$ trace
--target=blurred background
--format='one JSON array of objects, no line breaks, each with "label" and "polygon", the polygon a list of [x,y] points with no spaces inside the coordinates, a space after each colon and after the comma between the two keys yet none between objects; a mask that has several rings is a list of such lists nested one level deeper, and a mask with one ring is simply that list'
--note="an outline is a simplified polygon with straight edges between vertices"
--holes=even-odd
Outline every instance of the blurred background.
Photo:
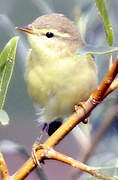
[{"label": "blurred background", "polygon": [[[76,22],[81,28],[81,32],[85,39],[87,43],[97,46],[103,46],[107,45],[104,30],[100,19],[98,15],[97,9],[93,1],[89,0],[45,0],[19,0],[21,1],[13,0],[0,0],[0,52],[8,40],[17,34],[20,38],[17,50],[15,69],[13,75],[8,92],[6,101],[5,108],[10,118],[10,124],[5,127],[0,126],[0,134],[1,148],[4,153],[5,157],[7,163],[11,173],[13,173],[26,161],[27,157],[21,151],[17,152],[17,144],[25,146],[30,154],[32,146],[38,136],[40,132],[40,125],[37,125],[35,112],[31,101],[28,95],[25,80],[25,72],[26,58],[29,48],[25,33],[17,32],[15,29],[16,26],[23,25],[27,25],[39,16],[48,13],[56,12],[57,13],[62,13],[64,14]],[[117,113],[115,113],[115,117],[113,114],[113,120],[105,135],[101,140],[98,147],[97,146],[97,151],[92,158],[88,161],[89,164],[102,166],[100,165],[109,161],[107,160],[116,160],[117,155],[118,151],[116,147],[117,141],[118,126],[117,119]],[[97,131],[97,129],[103,121],[107,115],[107,113],[111,115],[112,110],[117,107],[117,91],[109,96],[106,101],[93,111],[90,119],[91,129],[91,135]],[[45,161],[45,164],[42,166],[46,175],[48,180],[68,180],[72,179],[72,174],[74,173],[72,168],[59,162],[51,161]],[[59,145],[55,146],[57,150],[73,157],[80,159],[82,150],[80,144],[77,143],[70,133]],[[118,13],[118,0],[107,0],[107,7],[108,11],[112,24],[114,30],[115,40],[113,45],[117,47],[118,37],[118,25],[117,21]],[[103,78],[106,73],[108,69],[110,55],[102,55],[100,56],[96,56],[96,61],[98,72],[99,81]],[[34,172],[26,178],[28,180],[35,179],[40,179],[37,174]],[[117,54],[113,54],[113,58],[115,58]],[[3,140],[9,140],[9,142],[3,142]],[[83,175],[81,178],[86,179]],[[83,148],[87,149],[87,145]],[[81,18],[78,24],[79,17]],[[48,137],[44,137],[45,140]],[[111,164],[115,163],[113,161]],[[116,168],[116,162],[115,165]]]}]

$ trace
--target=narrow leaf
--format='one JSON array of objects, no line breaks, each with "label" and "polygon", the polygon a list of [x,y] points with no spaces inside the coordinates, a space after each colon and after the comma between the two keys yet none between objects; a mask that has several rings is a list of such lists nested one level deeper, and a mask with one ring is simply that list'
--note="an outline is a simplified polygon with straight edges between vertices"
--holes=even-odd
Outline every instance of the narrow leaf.
[{"label": "narrow leaf", "polygon": [[4,105],[7,92],[8,88],[11,78],[13,71],[15,60],[16,49],[19,37],[15,37],[11,39],[4,48],[0,55],[0,68],[1,72],[0,87],[0,109],[2,109]]},{"label": "narrow leaf", "polygon": [[10,120],[8,115],[7,112],[1,109],[0,110],[0,123],[4,126],[8,125]]},{"label": "narrow leaf", "polygon": [[89,45],[86,45],[84,48],[79,50],[78,53],[80,55],[90,54],[95,55],[96,55],[111,54],[115,52],[118,52],[118,47],[97,47]]},{"label": "narrow leaf", "polygon": [[98,9],[100,15],[103,23],[106,34],[107,40],[109,45],[111,46],[113,44],[114,36],[113,30],[108,16],[107,10],[105,5],[105,1],[103,0],[94,0]]}]

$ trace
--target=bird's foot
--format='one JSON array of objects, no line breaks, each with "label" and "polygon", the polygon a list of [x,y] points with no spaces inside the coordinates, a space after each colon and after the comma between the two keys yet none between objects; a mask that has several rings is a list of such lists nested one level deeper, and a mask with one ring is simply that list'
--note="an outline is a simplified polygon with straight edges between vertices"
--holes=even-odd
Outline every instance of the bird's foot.
[{"label": "bird's foot", "polygon": [[[75,110],[76,112],[79,108],[80,105],[81,109],[82,107],[86,115],[86,109],[84,105],[84,102],[81,102],[77,105],[75,105]],[[85,118],[82,122],[85,124],[89,123],[88,122],[88,118]]]},{"label": "bird's foot", "polygon": [[40,163],[36,154],[36,151],[40,149],[38,144],[34,143],[32,147],[32,153],[31,151],[32,158],[36,166],[40,166]]},{"label": "bird's foot", "polygon": [[37,166],[40,166],[40,163],[37,156],[36,152],[41,149],[41,144],[40,144],[42,137],[42,133],[36,140],[33,145],[32,148],[32,153],[31,151],[32,158],[34,162]]},{"label": "bird's foot", "polygon": [[32,147],[32,151],[31,154],[34,162],[37,166],[41,166],[40,165],[36,152],[41,149],[42,149],[42,145],[41,142],[43,135],[44,137],[44,132],[46,129],[46,132],[48,127],[46,126],[48,126],[46,122],[43,127],[39,137],[38,136],[34,143]]}]

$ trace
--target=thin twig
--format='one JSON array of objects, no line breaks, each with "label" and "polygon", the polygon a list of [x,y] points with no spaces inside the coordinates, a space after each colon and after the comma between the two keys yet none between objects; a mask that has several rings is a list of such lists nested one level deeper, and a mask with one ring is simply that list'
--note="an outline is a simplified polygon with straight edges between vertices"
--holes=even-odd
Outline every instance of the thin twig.
[{"label": "thin twig", "polygon": [[104,79],[101,83],[97,90],[97,91],[94,92],[92,96],[94,100],[98,101],[102,101],[100,100],[104,99],[104,96],[107,91],[114,80],[118,72],[118,58],[117,58],[114,63],[110,70],[109,71]]},{"label": "thin twig", "polygon": [[1,152],[0,153],[0,167],[2,180],[8,180],[10,176],[9,173],[8,169],[3,156]]},{"label": "thin twig", "polygon": [[108,97],[108,94],[112,93],[114,90],[118,88],[118,78],[116,78],[112,83],[104,95],[104,99],[107,95]]},{"label": "thin twig", "polygon": [[45,160],[45,158],[50,159],[52,159],[60,161],[72,166],[72,167],[77,168],[90,174],[96,178],[106,180],[115,180],[117,179],[113,177],[109,177],[103,174],[94,167],[89,167],[91,166],[85,165],[86,164],[80,162],[80,161],[74,159],[61,153],[54,150],[54,149],[50,148],[50,149],[45,150],[47,149],[42,150],[42,157],[43,155]]}]

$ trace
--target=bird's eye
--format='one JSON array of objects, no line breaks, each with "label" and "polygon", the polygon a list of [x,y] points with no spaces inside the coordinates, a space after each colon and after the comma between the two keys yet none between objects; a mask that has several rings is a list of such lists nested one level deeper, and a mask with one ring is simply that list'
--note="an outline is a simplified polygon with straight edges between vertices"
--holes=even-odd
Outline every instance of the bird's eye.
[{"label": "bird's eye", "polygon": [[51,32],[47,32],[46,35],[48,38],[51,38],[55,35]]}]

